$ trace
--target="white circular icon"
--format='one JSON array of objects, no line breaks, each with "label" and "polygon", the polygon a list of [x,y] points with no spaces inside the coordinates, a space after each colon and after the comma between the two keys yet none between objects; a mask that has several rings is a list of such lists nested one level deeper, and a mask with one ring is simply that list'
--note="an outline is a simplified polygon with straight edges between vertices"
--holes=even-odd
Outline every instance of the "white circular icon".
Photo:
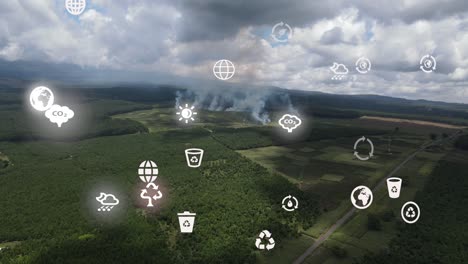
[{"label": "white circular icon", "polygon": [[404,221],[409,224],[412,224],[418,221],[421,212],[419,207],[415,202],[409,201],[402,206],[401,211],[401,216]]},{"label": "white circular icon", "polygon": [[216,78],[220,79],[221,80],[226,80],[230,79],[234,76],[235,72],[235,67],[233,63],[231,61],[223,59],[224,60],[221,60],[217,61],[213,67],[213,72]]},{"label": "white circular icon", "polygon": [[290,39],[292,38],[293,32],[292,28],[286,23],[282,22],[279,23],[278,23],[272,28],[272,32],[271,35],[274,40],[278,42],[286,42]]},{"label": "white circular icon", "polygon": [[295,210],[298,209],[298,200],[293,196],[289,195],[285,197],[284,197],[282,201],[282,208],[287,211],[290,212]]},{"label": "white circular icon", "polygon": [[[373,157],[374,149],[374,147],[372,142],[370,139],[363,136],[356,141],[354,145],[354,156],[360,160],[362,161],[366,161]],[[370,146],[370,150],[368,155],[366,156],[361,156],[357,150],[359,143],[364,142],[365,142],[367,141]]]},{"label": "white circular icon", "polygon": [[366,186],[361,185],[353,189],[350,196],[352,204],[357,208],[360,209],[365,209],[369,207],[372,203],[373,199],[373,195],[371,190]]},{"label": "white circular icon", "polygon": [[420,61],[420,68],[423,72],[427,73],[434,72],[432,71],[436,70],[436,59],[432,56],[430,55],[426,55],[422,57]]},{"label": "white circular icon", "polygon": [[65,3],[66,10],[72,15],[73,15],[77,16],[82,14],[84,11],[86,7],[86,0],[66,0]]},{"label": "white circular icon", "polygon": [[30,95],[30,102],[33,108],[38,111],[45,111],[52,107],[54,103],[54,95],[52,91],[48,88],[44,86],[40,86],[33,89],[33,90]]},{"label": "white circular icon", "polygon": [[157,164],[153,161],[149,160],[144,160],[146,161],[141,162],[139,167],[138,169],[138,173],[139,177],[143,182],[148,183],[154,182],[157,178],[159,172]]},{"label": "white circular icon", "polygon": [[365,74],[371,70],[371,63],[369,59],[364,57],[362,57],[358,59],[355,64],[356,68],[357,71],[362,74]]}]

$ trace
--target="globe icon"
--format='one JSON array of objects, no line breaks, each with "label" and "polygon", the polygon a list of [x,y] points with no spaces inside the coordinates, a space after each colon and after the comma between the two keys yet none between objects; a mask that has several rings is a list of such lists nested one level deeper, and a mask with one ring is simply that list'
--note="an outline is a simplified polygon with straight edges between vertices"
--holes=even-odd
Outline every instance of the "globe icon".
[{"label": "globe icon", "polygon": [[86,0],[66,0],[65,5],[67,11],[72,15],[78,16],[79,15],[83,13],[86,7]]},{"label": "globe icon", "polygon": [[357,186],[351,193],[351,201],[354,206],[359,209],[364,209],[368,208],[371,204],[373,200],[373,196],[372,192],[368,187],[364,186]]},{"label": "globe icon", "polygon": [[429,59],[425,61],[425,65],[427,69],[428,68],[432,67],[432,63]]},{"label": "globe icon", "polygon": [[235,67],[233,63],[231,61],[223,59],[224,60],[221,60],[217,61],[213,67],[213,72],[216,78],[220,79],[221,80],[227,80],[233,77],[235,73]]},{"label": "globe icon", "polygon": [[150,160],[142,161],[138,169],[138,174],[140,178],[143,182],[148,183],[155,181],[158,175],[158,168],[155,162],[154,162]]},{"label": "globe icon", "polygon": [[52,106],[54,102],[54,96],[52,92],[49,88],[42,86],[41,86],[34,88],[30,95],[30,102],[32,106],[32,107],[38,111],[45,111],[52,107]]}]

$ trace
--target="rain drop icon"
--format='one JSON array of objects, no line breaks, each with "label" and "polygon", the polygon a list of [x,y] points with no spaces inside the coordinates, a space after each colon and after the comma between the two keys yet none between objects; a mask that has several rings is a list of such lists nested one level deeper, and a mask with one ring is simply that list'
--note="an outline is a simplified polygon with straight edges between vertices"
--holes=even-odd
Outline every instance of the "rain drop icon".
[{"label": "rain drop icon", "polygon": [[298,209],[298,201],[295,196],[289,195],[285,197],[284,197],[282,201],[282,208],[285,210],[290,212],[295,210]]}]

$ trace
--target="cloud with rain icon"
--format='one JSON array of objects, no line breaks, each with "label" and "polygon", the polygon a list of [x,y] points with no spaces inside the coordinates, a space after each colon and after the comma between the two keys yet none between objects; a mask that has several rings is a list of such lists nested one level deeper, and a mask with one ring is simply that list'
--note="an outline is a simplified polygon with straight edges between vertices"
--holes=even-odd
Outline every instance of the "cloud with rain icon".
[{"label": "cloud with rain icon", "polygon": [[101,193],[100,194],[96,199],[102,206],[96,210],[101,211],[110,211],[112,210],[114,206],[119,204],[119,200],[112,194]]}]

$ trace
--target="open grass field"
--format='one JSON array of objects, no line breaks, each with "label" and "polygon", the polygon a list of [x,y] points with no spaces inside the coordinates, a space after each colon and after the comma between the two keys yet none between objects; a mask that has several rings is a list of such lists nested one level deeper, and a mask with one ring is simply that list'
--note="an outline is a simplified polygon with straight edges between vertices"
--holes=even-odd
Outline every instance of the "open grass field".
[{"label": "open grass field", "polygon": [[170,109],[152,108],[154,109],[137,111],[114,115],[112,118],[117,119],[129,119],[137,121],[141,123],[146,126],[149,130],[151,132],[166,131],[174,128],[175,124],[173,115],[174,109]]},{"label": "open grass field", "polygon": [[[270,253],[265,255],[259,254],[258,259],[259,263],[264,264],[273,264],[292,263],[299,254],[306,250],[308,245],[314,242],[312,238],[305,235],[302,235],[297,238],[286,240],[281,243],[278,248],[275,247],[275,250]],[[277,251],[276,249],[281,249]]]},{"label": "open grass field", "polygon": [[202,110],[197,110],[196,122],[194,124],[186,125],[178,120],[176,115],[177,109],[158,106],[159,105],[154,105],[152,109],[147,109],[139,111],[134,111],[115,115],[111,118],[118,119],[130,119],[141,123],[148,127],[151,132],[167,131],[168,130],[181,128],[190,126],[199,127],[203,127],[209,129],[215,127],[239,128],[250,127],[258,125],[250,121],[248,113],[230,112],[222,112]]},{"label": "open grass field", "polygon": [[436,127],[444,129],[464,129],[468,127],[464,126],[458,126],[444,123],[436,122],[425,121],[415,120],[396,118],[391,118],[372,116],[364,116],[360,118],[362,119],[366,119],[373,120],[382,121],[386,123],[390,122],[391,123],[402,124],[403,126],[410,127],[412,126],[415,127],[419,126],[424,127]]}]

